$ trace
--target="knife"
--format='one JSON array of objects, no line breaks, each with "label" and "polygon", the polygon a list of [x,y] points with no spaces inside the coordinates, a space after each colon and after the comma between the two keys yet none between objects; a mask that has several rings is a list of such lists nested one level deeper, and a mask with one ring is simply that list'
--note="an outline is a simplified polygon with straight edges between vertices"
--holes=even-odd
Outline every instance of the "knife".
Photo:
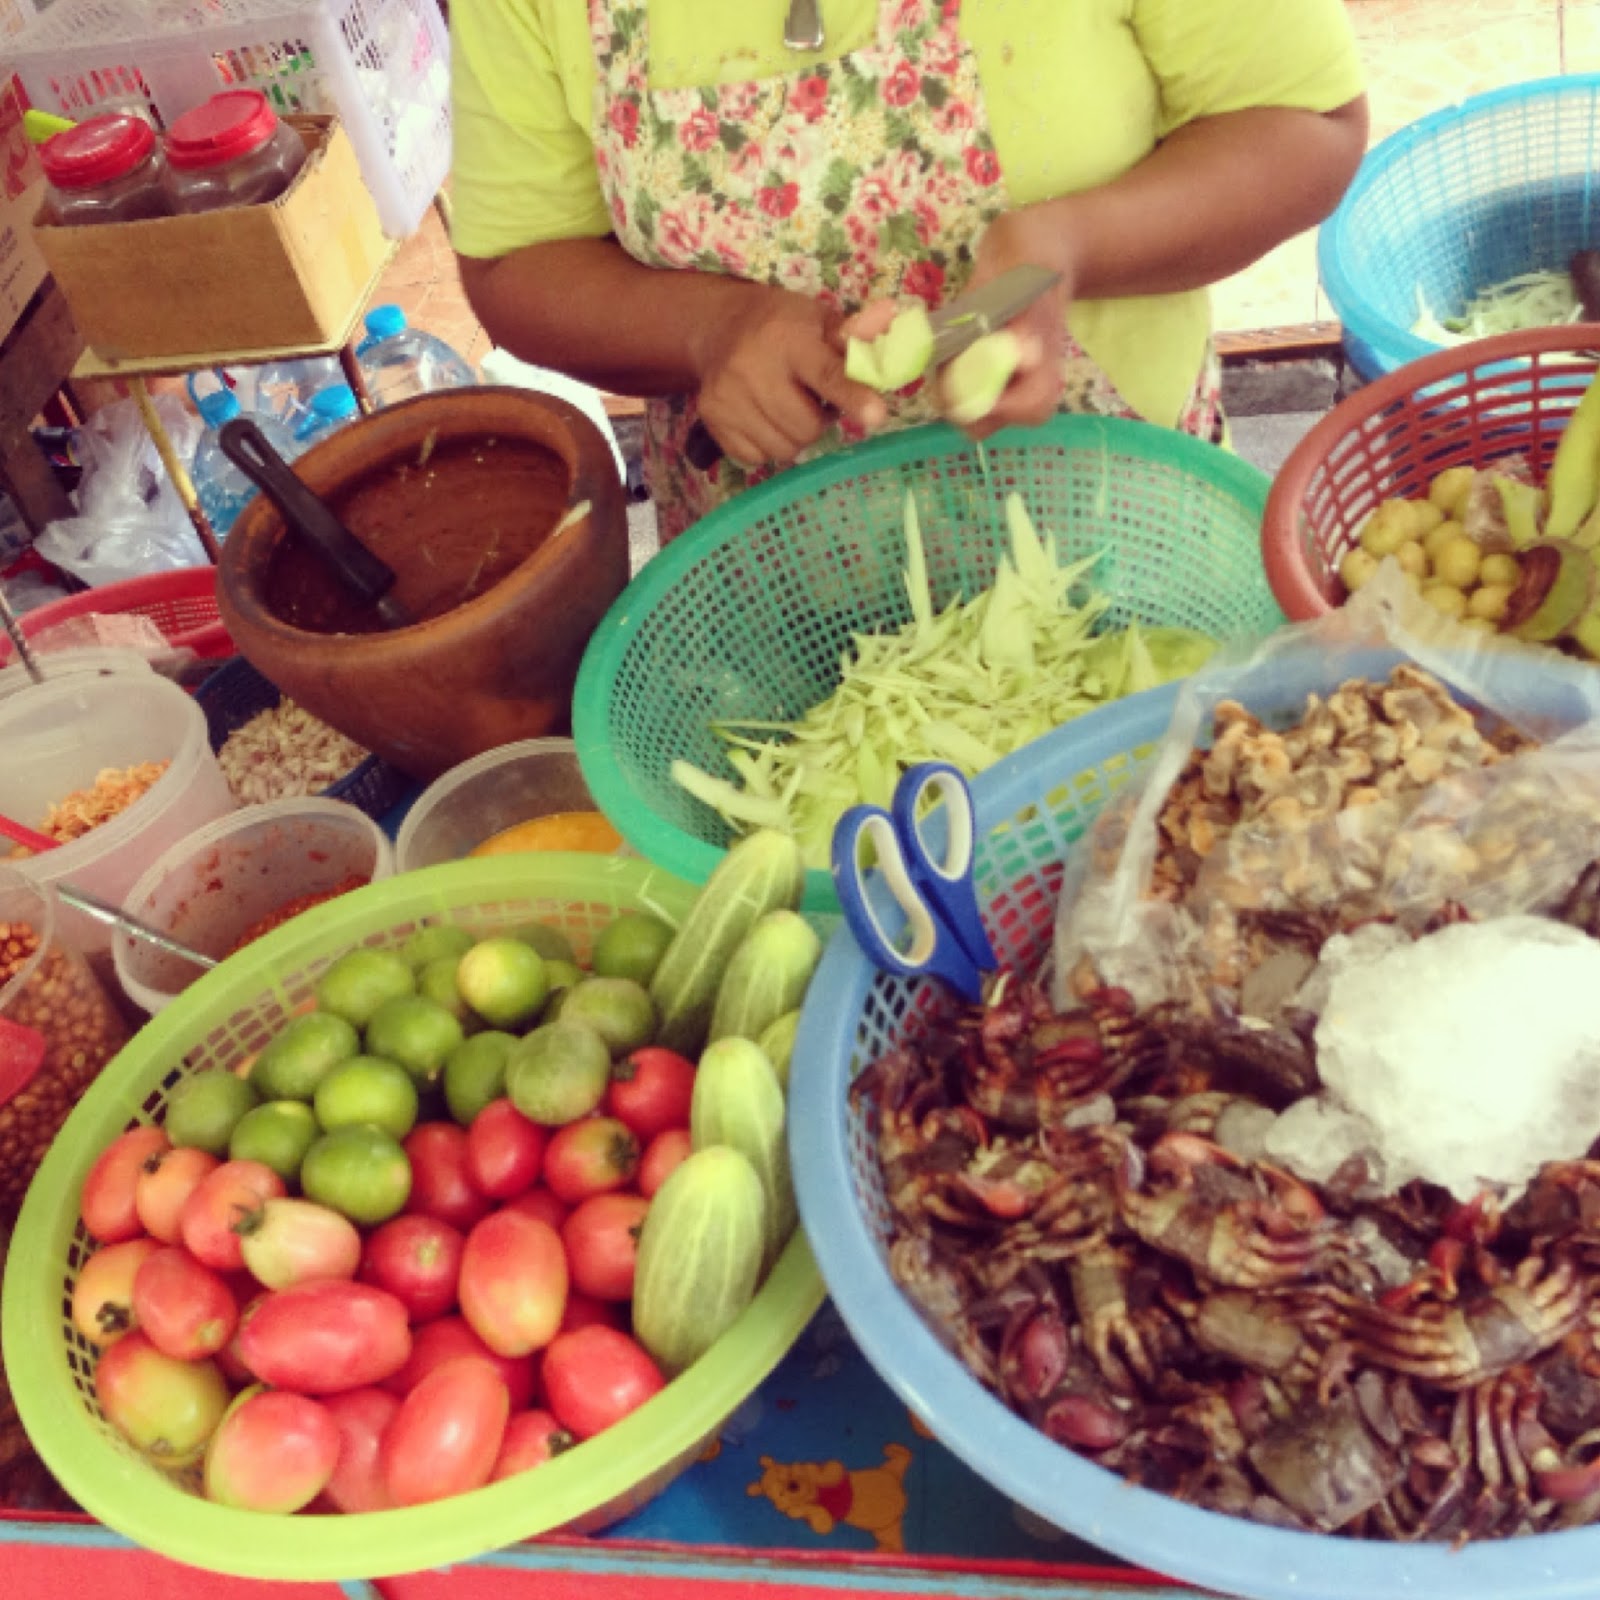
[{"label": "knife", "polygon": [[[977,289],[967,291],[930,315],[935,343],[927,371],[936,371],[974,344],[980,338],[1006,325],[1026,310],[1060,281],[1060,272],[1041,266],[1027,264],[1011,269]],[[695,422],[684,447],[687,461],[699,471],[709,471],[722,458],[723,450],[703,422]]]}]

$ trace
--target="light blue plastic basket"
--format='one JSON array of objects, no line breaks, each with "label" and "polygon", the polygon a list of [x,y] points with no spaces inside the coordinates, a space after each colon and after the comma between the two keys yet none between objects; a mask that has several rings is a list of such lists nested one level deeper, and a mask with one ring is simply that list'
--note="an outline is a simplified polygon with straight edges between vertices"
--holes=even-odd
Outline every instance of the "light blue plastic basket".
[{"label": "light blue plastic basket", "polygon": [[[982,1387],[921,1317],[890,1276],[884,1249],[891,1226],[872,1129],[846,1096],[853,1077],[950,1003],[934,985],[879,975],[842,926],[831,941],[807,997],[790,1077],[791,1147],[802,1223],[836,1306],[875,1369],[949,1449],[1004,1493],[1042,1519],[1128,1560],[1210,1591],[1268,1600],[1589,1600],[1599,1591],[1600,1528],[1469,1545],[1396,1545],[1285,1531],[1206,1511],[1137,1487],[1049,1440]],[[979,840],[975,882],[1000,960],[1026,970],[1049,952],[1065,856],[1108,798],[1140,773],[1169,724],[1180,689],[1174,685],[1092,713],[996,765],[972,784]],[[1263,719],[1283,726],[1301,716],[1308,692],[1326,692],[1347,676],[1382,677],[1402,658],[1389,651],[1360,651],[1331,661],[1317,651],[1295,652],[1253,676],[1246,701]],[[1569,725],[1589,703],[1580,680],[1559,670],[1511,671],[1499,685],[1508,710],[1553,728]],[[897,932],[904,920],[880,891],[877,903],[886,928]]]},{"label": "light blue plastic basket", "polygon": [[1369,380],[1440,348],[1410,332],[1419,314],[1418,291],[1436,317],[1459,314],[1472,295],[1528,271],[1566,269],[1575,250],[1600,245],[1600,74],[1532,82],[1485,94],[1428,116],[1393,135],[1371,151],[1337,211],[1320,232],[1319,267],[1323,289],[1344,327],[1346,353],[1359,375]]}]

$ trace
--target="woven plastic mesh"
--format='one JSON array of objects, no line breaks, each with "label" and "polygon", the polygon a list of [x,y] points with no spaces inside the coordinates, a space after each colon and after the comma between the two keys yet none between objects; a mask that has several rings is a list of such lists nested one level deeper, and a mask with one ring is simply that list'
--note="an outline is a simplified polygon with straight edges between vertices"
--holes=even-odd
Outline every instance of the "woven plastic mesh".
[{"label": "woven plastic mesh", "polygon": [[[1263,475],[1222,451],[1164,429],[1105,419],[1062,418],[1036,434],[987,447],[987,475],[976,451],[950,429],[921,429],[879,441],[776,478],[707,518],[653,561],[613,607],[586,653],[575,697],[574,728],[585,779],[608,817],[640,853],[694,882],[705,879],[729,838],[725,822],[671,781],[670,766],[678,758],[730,779],[734,774],[711,724],[721,719],[793,720],[834,691],[852,633],[893,631],[912,620],[903,583],[905,493],[914,491],[936,606],[984,591],[1009,543],[1003,504],[1010,491],[1020,492],[1041,535],[1054,535],[1063,561],[1099,555],[1093,584],[1113,601],[1108,623],[1184,624],[1218,637],[1265,633],[1283,621],[1259,566],[1259,528],[1268,485]],[[808,906],[827,906],[827,875],[814,873],[824,891],[808,890]]]},{"label": "woven plastic mesh", "polygon": [[1384,372],[1438,348],[1409,332],[1419,316],[1419,291],[1435,317],[1457,315],[1473,295],[1529,271],[1566,270],[1573,253],[1600,240],[1600,75],[1528,84],[1472,99],[1402,130],[1373,150],[1334,217],[1324,226],[1319,246],[1322,283],[1338,318]]},{"label": "woven plastic mesh", "polygon": [[[215,595],[215,568],[209,566],[152,574],[100,586],[29,611],[23,623],[24,632],[33,637],[60,623],[89,614],[135,614],[148,616],[171,645],[194,649],[200,657],[213,660],[232,653],[232,643],[220,618]],[[0,662],[9,656],[10,643],[0,639]]]}]

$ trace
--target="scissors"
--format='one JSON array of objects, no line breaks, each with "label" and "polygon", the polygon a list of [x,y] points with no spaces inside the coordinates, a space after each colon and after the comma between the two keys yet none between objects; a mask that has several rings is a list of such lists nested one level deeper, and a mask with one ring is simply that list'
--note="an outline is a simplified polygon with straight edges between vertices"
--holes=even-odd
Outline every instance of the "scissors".
[{"label": "scissors", "polygon": [[[936,761],[910,768],[898,782],[890,811],[867,805],[853,807],[839,820],[832,839],[832,876],[846,921],[869,959],[882,970],[904,977],[935,976],[972,1001],[980,999],[983,974],[998,967],[998,959],[983,924],[972,879],[975,840],[974,807],[967,781],[955,766]],[[903,953],[882,925],[866,891],[861,842],[871,841],[888,891],[905,913],[913,938]],[[924,832],[923,802],[930,794],[942,800],[948,833],[944,860],[935,859]]]}]

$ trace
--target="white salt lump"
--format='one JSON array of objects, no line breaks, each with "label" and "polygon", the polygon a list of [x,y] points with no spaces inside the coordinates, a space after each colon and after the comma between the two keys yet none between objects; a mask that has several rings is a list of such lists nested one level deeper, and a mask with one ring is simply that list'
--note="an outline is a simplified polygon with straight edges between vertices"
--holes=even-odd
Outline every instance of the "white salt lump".
[{"label": "white salt lump", "polygon": [[1363,1155],[1376,1160],[1379,1141],[1378,1132],[1370,1122],[1326,1097],[1309,1097],[1296,1102],[1274,1120],[1264,1134],[1263,1147],[1268,1158],[1287,1166],[1299,1176],[1314,1183],[1326,1183],[1354,1156]]},{"label": "white salt lump", "polygon": [[1459,924],[1336,970],[1316,1032],[1319,1074],[1328,1092],[1371,1126],[1389,1190],[1420,1176],[1469,1201],[1485,1185],[1519,1192],[1546,1161],[1581,1158],[1600,1133],[1600,943],[1567,926],[1537,917],[1508,917],[1481,924]]}]

